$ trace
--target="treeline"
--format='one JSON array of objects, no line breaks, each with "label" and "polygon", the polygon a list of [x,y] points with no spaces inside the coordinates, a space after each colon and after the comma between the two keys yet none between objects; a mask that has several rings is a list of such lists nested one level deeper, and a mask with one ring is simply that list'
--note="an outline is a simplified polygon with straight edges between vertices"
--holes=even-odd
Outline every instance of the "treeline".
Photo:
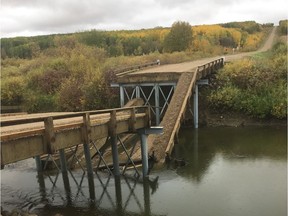
[{"label": "treeline", "polygon": [[[256,48],[263,36],[263,30],[267,29],[270,25],[265,24],[261,25],[253,21],[247,22],[237,22],[215,25],[191,26],[186,22],[175,22],[171,28],[166,28],[158,27],[153,29],[124,31],[102,31],[94,30],[70,34],[29,37],[1,38],[1,58],[19,58],[30,59],[37,56],[48,49],[62,46],[71,47],[78,43],[94,47],[103,48],[107,53],[109,57],[139,55],[147,54],[155,52],[163,53],[167,52],[191,50],[195,51],[199,51],[203,49],[212,53],[216,50],[223,50],[223,47],[232,48],[240,47],[246,51]],[[173,39],[173,35],[177,37],[178,32],[183,38]],[[181,40],[188,40],[188,43],[180,44]],[[175,48],[175,42],[177,43]]]},{"label": "treeline", "polygon": [[30,37],[5,38],[1,40],[1,105],[22,105],[25,111],[32,112],[67,111],[93,110],[119,106],[118,90],[110,87],[111,82],[115,82],[115,70],[129,66],[160,60],[162,64],[175,63],[231,52],[238,47],[239,51],[258,49],[270,29],[262,26],[261,31],[251,34],[239,28],[226,28],[220,25],[191,26],[186,22],[175,22],[171,28],[157,28],[145,30],[125,31],[90,31],[71,34]]}]

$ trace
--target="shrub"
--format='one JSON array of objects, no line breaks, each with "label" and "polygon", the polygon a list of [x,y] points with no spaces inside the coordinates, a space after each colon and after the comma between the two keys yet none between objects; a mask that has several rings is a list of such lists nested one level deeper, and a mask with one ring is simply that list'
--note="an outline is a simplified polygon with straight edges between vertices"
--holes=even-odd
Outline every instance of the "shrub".
[{"label": "shrub", "polygon": [[224,69],[220,70],[216,77],[217,89],[212,90],[208,98],[209,104],[210,106],[220,110],[227,109],[244,112],[255,117],[262,118],[270,117],[283,118],[287,117],[287,53],[283,51],[285,46],[277,44],[270,53],[252,58],[245,59],[233,62],[233,63],[226,65]]},{"label": "shrub", "polygon": [[56,111],[56,100],[55,96],[51,95],[47,95],[39,92],[31,91],[31,90],[26,93],[25,92],[24,108],[28,113],[48,112]]},{"label": "shrub", "polygon": [[73,78],[70,78],[63,83],[57,95],[57,104],[60,110],[63,111],[81,111],[83,106],[83,94],[82,85],[81,81]]},{"label": "shrub", "polygon": [[23,101],[24,97],[24,93],[25,87],[26,85],[24,80],[23,77],[11,77],[1,80],[1,104],[4,105],[21,105],[21,104]]}]

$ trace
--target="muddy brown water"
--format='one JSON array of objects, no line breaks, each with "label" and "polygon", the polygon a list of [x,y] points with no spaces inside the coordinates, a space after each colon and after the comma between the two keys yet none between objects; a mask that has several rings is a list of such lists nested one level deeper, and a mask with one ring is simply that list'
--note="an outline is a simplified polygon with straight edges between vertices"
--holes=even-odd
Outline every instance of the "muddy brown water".
[{"label": "muddy brown water", "polygon": [[172,162],[169,166],[161,170],[153,170],[148,181],[135,181],[129,178],[116,179],[104,173],[94,174],[94,190],[89,189],[87,175],[80,170],[75,170],[68,174],[68,186],[61,174],[54,173],[38,175],[35,168],[35,164],[33,159],[26,160],[15,164],[11,164],[1,171],[1,213],[10,212],[15,209],[40,215],[96,215],[183,215],[210,216],[208,215],[235,216],[283,216],[287,215],[287,132],[286,127],[246,127],[240,128],[218,127],[219,128],[182,129],[179,137],[180,141],[174,150],[176,162]]}]

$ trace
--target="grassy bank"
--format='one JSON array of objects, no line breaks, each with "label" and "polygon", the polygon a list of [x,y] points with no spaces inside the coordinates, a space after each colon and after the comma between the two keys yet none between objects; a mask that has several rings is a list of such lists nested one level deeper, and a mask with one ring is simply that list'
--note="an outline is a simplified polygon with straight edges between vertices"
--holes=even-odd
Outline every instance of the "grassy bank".
[{"label": "grassy bank", "polygon": [[273,118],[278,119],[287,119],[287,43],[279,42],[276,43],[271,51],[263,53],[228,64],[222,69],[218,73],[212,83],[212,87],[205,89],[205,93],[208,97],[208,105],[210,109],[221,113],[238,112],[254,118],[263,119],[269,119]]}]

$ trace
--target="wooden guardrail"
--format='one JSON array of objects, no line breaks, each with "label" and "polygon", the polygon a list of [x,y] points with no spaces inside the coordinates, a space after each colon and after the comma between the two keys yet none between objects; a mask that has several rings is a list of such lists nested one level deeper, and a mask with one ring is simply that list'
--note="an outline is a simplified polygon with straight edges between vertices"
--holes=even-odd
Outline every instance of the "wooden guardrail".
[{"label": "wooden guardrail", "polygon": [[7,120],[1,118],[1,165],[4,165],[32,157],[45,154],[50,154],[62,149],[74,146],[82,143],[86,136],[84,137],[83,132],[88,130],[89,140],[96,140],[117,134],[128,132],[132,133],[141,128],[150,127],[150,109],[146,106],[140,106],[138,107],[129,107],[114,109],[73,113],[42,117],[31,117],[27,116],[27,118]]},{"label": "wooden guardrail", "polygon": [[224,66],[224,61],[225,61],[224,57],[217,59],[211,62],[207,63],[203,65],[198,66],[197,71],[197,80],[202,79],[200,78],[204,77],[213,72]]},{"label": "wooden guardrail", "polygon": [[117,70],[114,71],[114,73],[118,76],[127,75],[125,74],[131,73],[144,68],[153,66],[160,65],[160,61],[158,59],[157,61],[143,64],[132,66],[124,68]]}]

